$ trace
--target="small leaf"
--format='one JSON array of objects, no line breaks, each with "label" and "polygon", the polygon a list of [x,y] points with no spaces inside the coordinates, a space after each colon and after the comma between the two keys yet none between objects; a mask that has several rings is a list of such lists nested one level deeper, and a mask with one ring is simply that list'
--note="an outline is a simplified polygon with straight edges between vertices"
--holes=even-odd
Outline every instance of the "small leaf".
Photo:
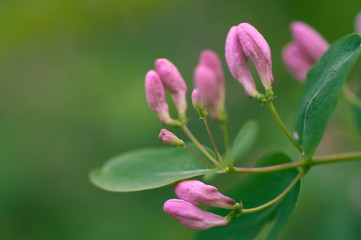
[{"label": "small leaf", "polygon": [[311,159],[321,140],[330,117],[336,106],[339,95],[350,71],[361,51],[361,36],[358,34],[350,34],[333,43],[327,51],[315,65],[311,69],[308,74],[301,99],[301,103],[298,112],[295,129],[299,137],[298,142],[302,145],[306,159]]},{"label": "small leaf", "polygon": [[[257,238],[266,235],[268,240],[276,239],[279,233],[287,223],[295,208],[299,199],[300,185],[300,180],[281,201],[263,210],[253,213],[242,215],[238,218],[234,220],[226,227],[217,227],[204,231],[197,232],[195,236],[195,240],[217,240],[221,239],[234,240],[247,240]],[[268,202],[278,196],[292,181],[299,172],[295,169],[285,171],[260,174],[252,174],[243,179],[236,187],[225,195],[234,198],[237,202],[242,201],[244,208],[252,208]],[[282,153],[266,154],[259,162],[258,167],[285,163],[290,162],[290,158]],[[227,215],[229,211],[222,209],[216,209],[212,212],[223,216]]]},{"label": "small leaf", "polygon": [[[179,180],[206,174],[210,169],[207,165],[183,148],[177,148],[164,147],[160,148],[154,148],[140,149],[121,154],[107,161],[101,169],[97,169],[91,172],[90,179],[93,184],[105,190],[119,192],[126,192],[137,191],[161,187],[172,183]],[[188,144],[191,149],[206,160],[206,157],[192,144]],[[215,154],[211,150],[207,149],[211,154]]]},{"label": "small leaf", "polygon": [[226,156],[226,160],[230,162],[233,158],[234,160],[235,161],[240,160],[244,157],[245,157],[254,144],[256,140],[256,138],[258,131],[258,127],[257,122],[253,121],[249,121],[243,125],[236,137],[231,148],[230,149],[230,154]]}]

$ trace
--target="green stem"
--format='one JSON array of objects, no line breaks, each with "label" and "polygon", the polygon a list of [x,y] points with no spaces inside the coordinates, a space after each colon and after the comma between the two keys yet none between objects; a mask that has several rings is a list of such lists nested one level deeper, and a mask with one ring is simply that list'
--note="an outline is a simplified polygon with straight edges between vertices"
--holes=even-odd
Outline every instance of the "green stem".
[{"label": "green stem", "polygon": [[343,89],[343,94],[346,100],[347,100],[352,104],[357,107],[361,109],[361,99],[351,91],[350,90],[350,89],[345,86]]},{"label": "green stem", "polygon": [[318,157],[314,157],[310,160],[312,161],[306,161],[308,162],[302,160],[300,161],[292,162],[265,167],[247,168],[235,167],[231,170],[223,170],[219,173],[231,172],[240,173],[264,173],[280,171],[286,170],[303,166],[311,166],[325,164],[330,163],[334,163],[353,160],[360,160],[361,158],[361,152],[352,152],[350,153],[346,153],[331,155],[322,156]]},{"label": "green stem", "polygon": [[346,161],[353,160],[357,160],[361,159],[361,152],[353,152],[349,153],[346,153],[330,155],[325,156],[315,157],[311,160],[311,165],[315,165],[331,163]]},{"label": "green stem", "polygon": [[185,124],[183,124],[182,127],[183,130],[186,134],[191,140],[202,152],[203,153],[216,165],[218,165],[219,164],[217,160],[209,154],[209,153],[199,142],[194,136]]},{"label": "green stem", "polygon": [[264,173],[280,171],[286,170],[298,167],[305,165],[305,162],[303,161],[298,161],[296,162],[292,162],[276,165],[264,167],[248,168],[234,167],[233,172],[238,173]]},{"label": "green stem", "polygon": [[216,154],[219,161],[222,162],[223,162],[223,160],[216,145],[210,129],[209,126],[208,122],[206,117],[202,117],[204,123],[206,128],[211,141]]},{"label": "green stem", "polygon": [[302,167],[300,172],[282,193],[275,198],[268,202],[264,204],[257,207],[246,209],[242,209],[242,203],[238,204],[238,207],[227,216],[230,220],[238,217],[244,214],[253,213],[264,209],[276,203],[284,198],[297,183],[305,174],[310,166],[323,164],[340,162],[344,161],[361,159],[361,152],[352,152],[350,153],[346,153],[315,157],[310,161],[301,161],[293,162],[271,166],[266,167],[254,168],[241,168],[235,167],[231,172],[250,173],[264,173],[269,172],[280,171],[298,167]]},{"label": "green stem", "polygon": [[305,173],[306,172],[302,169],[299,173],[289,185],[281,194],[272,200],[264,204],[254,208],[244,209],[240,212],[240,215],[256,212],[264,209],[270,206],[284,198],[287,194],[296,184],[302,177]]},{"label": "green stem", "polygon": [[185,148],[196,157],[206,164],[212,168],[214,168],[214,165],[213,165],[202,158],[192,150],[184,143],[184,148]]},{"label": "green stem", "polygon": [[289,132],[280,118],[272,102],[273,101],[267,101],[266,103],[269,109],[277,122],[287,137],[300,152],[302,152],[303,151],[301,146],[296,142]]},{"label": "green stem", "polygon": [[223,131],[225,146],[226,151],[229,152],[229,144],[228,131],[226,122],[222,123],[221,126]]}]

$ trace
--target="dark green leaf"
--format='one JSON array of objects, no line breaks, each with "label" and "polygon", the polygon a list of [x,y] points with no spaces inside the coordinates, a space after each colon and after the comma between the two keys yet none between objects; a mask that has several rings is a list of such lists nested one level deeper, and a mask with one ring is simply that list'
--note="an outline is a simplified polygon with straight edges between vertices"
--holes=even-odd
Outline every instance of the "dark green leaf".
[{"label": "dark green leaf", "polygon": [[[172,183],[179,180],[206,174],[210,169],[207,165],[183,148],[161,147],[163,148],[154,148],[140,149],[121,154],[109,160],[101,169],[97,169],[91,172],[90,177],[92,183],[101,188],[108,191],[125,192],[137,191],[156,188]],[[206,159],[202,153],[192,144],[188,146],[193,149],[196,153]]]},{"label": "dark green leaf", "polygon": [[254,144],[255,143],[258,130],[258,126],[256,122],[254,121],[248,121],[247,123],[243,125],[236,137],[230,150],[230,152],[228,156],[226,158],[229,162],[232,158],[235,161],[242,159],[247,154]]},{"label": "dark green leaf", "polygon": [[[300,182],[299,181],[283,200],[261,211],[249,214],[243,215],[233,221],[226,227],[218,227],[203,231],[198,232],[195,237],[196,240],[217,240],[221,239],[234,240],[248,240],[256,237],[267,236],[267,240],[276,239],[279,233],[288,221],[294,210],[298,201],[300,189]],[[268,202],[276,197],[288,186],[298,173],[296,169],[272,173],[256,174],[250,174],[238,184],[235,188],[225,195],[232,197],[237,201],[242,201],[244,208],[252,208]],[[264,156],[259,162],[258,167],[290,162],[289,157],[281,153],[272,153]],[[229,211],[222,209],[216,209],[212,212],[225,216]]]},{"label": "dark green leaf", "polygon": [[298,141],[303,147],[306,160],[310,159],[316,150],[321,140],[330,117],[336,106],[339,95],[350,71],[361,51],[361,36],[358,34],[352,34],[344,37],[332,44],[328,50],[315,65],[311,69],[308,74],[301,99],[301,103],[298,112],[295,129],[299,137]]}]

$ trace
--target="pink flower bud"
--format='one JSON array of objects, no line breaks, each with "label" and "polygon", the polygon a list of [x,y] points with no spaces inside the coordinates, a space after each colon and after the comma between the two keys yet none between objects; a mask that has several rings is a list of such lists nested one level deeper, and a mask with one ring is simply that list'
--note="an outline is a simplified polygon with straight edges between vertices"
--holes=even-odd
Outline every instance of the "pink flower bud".
[{"label": "pink flower bud", "polygon": [[186,201],[179,199],[170,199],[164,203],[163,209],[166,213],[174,218],[186,227],[195,230],[205,230],[217,226],[227,226],[228,222],[226,218],[203,210]]},{"label": "pink flower bud", "polygon": [[326,50],[328,49],[329,45],[326,41],[318,32],[308,25],[302,22],[293,22],[290,27],[292,32],[293,38],[296,43],[313,62],[314,63],[316,63]]},{"label": "pink flower bud", "polygon": [[164,87],[162,83],[158,74],[154,70],[150,70],[146,75],[145,82],[146,95],[147,101],[151,109],[156,112],[161,122],[166,125],[172,123],[173,121],[169,115],[168,106],[165,100],[165,94]]},{"label": "pink flower bud", "polygon": [[246,93],[248,97],[253,98],[257,96],[258,92],[256,89],[254,81],[250,72],[248,60],[244,53],[243,49],[238,37],[238,26],[233,26],[229,31],[226,40],[225,51],[225,55],[228,67],[233,77],[239,81],[244,88]]},{"label": "pink flower bud", "polygon": [[296,43],[292,42],[293,43],[290,43],[283,49],[282,54],[283,59],[285,64],[287,68],[290,72],[293,75],[298,79],[302,81],[306,80],[307,73],[314,63],[314,62],[309,59],[302,50]]},{"label": "pink flower bud", "polygon": [[195,205],[203,205],[221,208],[233,209],[236,201],[231,198],[227,197],[222,194],[218,192],[217,188],[213,186],[204,184],[203,182],[196,180],[185,180],[178,182],[175,186],[175,193],[179,198],[189,202]]},{"label": "pink flower bud", "polygon": [[261,80],[266,90],[271,90],[274,80],[272,70],[271,52],[268,44],[262,35],[251,25],[247,23],[242,23],[238,25],[238,36],[245,54],[254,64],[257,70]]},{"label": "pink flower bud", "polygon": [[179,115],[184,116],[187,109],[187,105],[186,98],[187,87],[181,75],[175,65],[165,58],[155,60],[155,66],[156,70],[160,77],[163,83],[165,88],[169,91],[177,108]]},{"label": "pink flower bud", "polygon": [[195,88],[192,93],[192,102],[193,106],[197,112],[198,112],[200,116],[204,118],[207,114],[207,110],[205,106],[203,101],[202,100],[200,95],[199,90],[198,88]]},{"label": "pink flower bud", "polygon": [[184,142],[176,136],[176,135],[169,131],[165,129],[162,129],[160,132],[159,136],[158,136],[160,140],[164,142],[166,144],[173,147],[177,147],[184,146]]},{"label": "pink flower bud", "polygon": [[355,23],[355,29],[357,33],[361,34],[361,12],[359,12],[356,18]]},{"label": "pink flower bud", "polygon": [[194,77],[195,85],[199,90],[200,95],[205,105],[209,108],[213,108],[217,106],[218,100],[221,96],[220,92],[218,90],[218,84],[217,77],[214,71],[206,66],[202,65],[198,65],[195,70],[194,73]]},{"label": "pink flower bud", "polygon": [[199,61],[199,65],[203,65],[208,67],[214,71],[216,75],[221,89],[224,89],[224,77],[222,65],[220,60],[218,56],[214,51],[210,50],[203,50],[201,53]]},{"label": "pink flower bud", "polygon": [[224,96],[223,91],[220,90],[220,86],[216,72],[212,69],[206,66],[201,64],[196,67],[194,74],[195,85],[199,90],[200,96],[206,107],[209,111],[215,121],[225,121],[224,100]]},{"label": "pink flower bud", "polygon": [[216,53],[210,50],[205,50],[201,52],[198,66],[196,68],[194,74],[194,78],[195,84],[199,91],[200,97],[204,103],[205,107],[209,110],[211,115],[215,121],[224,121],[226,116],[225,115],[224,105],[225,91],[225,84],[223,71],[220,59],[219,58]]}]

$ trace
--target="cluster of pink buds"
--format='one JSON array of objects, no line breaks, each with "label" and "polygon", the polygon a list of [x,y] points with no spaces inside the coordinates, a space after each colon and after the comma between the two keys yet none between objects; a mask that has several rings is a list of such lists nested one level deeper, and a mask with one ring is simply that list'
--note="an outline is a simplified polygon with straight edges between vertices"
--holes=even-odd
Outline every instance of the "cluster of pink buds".
[{"label": "cluster of pink buds", "polygon": [[282,54],[284,62],[290,73],[294,76],[301,81],[304,81],[309,70],[320,58],[324,53],[328,49],[329,45],[326,41],[318,32],[308,25],[302,22],[293,22],[290,27],[293,39],[293,42],[289,43],[283,50]]},{"label": "cluster of pink buds", "polygon": [[[329,45],[325,39],[314,29],[305,23],[301,22],[293,22],[290,26],[291,31],[293,39],[291,43],[287,44],[283,50],[282,55],[284,62],[290,73],[296,77],[299,81],[304,81],[310,68],[316,63],[327,50],[329,47]],[[361,34],[361,13],[360,11],[355,20],[355,31]]]},{"label": "cluster of pink buds", "polygon": [[225,196],[218,192],[217,188],[213,186],[204,184],[204,183],[197,180],[187,180],[176,183],[175,187],[175,193],[179,199],[171,199],[165,202],[163,208],[166,213],[174,218],[186,227],[196,230],[205,230],[217,226],[227,226],[229,220],[225,217],[211,213],[196,207],[196,205],[201,205],[229,209],[233,209],[235,205],[235,201],[231,198]]},{"label": "cluster of pink buds", "polygon": [[252,76],[250,72],[248,60],[249,59],[253,62],[256,68],[266,92],[271,91],[274,80],[272,70],[271,52],[268,43],[260,33],[251,25],[247,23],[242,23],[237,26],[234,26],[230,29],[226,39],[225,51],[225,55],[228,66],[231,73],[241,84],[244,88],[247,95],[251,98],[255,98],[260,94],[257,90]]},{"label": "cluster of pink buds", "polygon": [[[162,58],[155,61],[155,70],[150,70],[147,74],[145,80],[146,97],[149,105],[153,111],[155,111],[162,123],[166,125],[180,126],[186,119],[187,102],[186,97],[187,87],[181,75],[176,67],[167,59]],[[216,53],[210,50],[205,50],[201,52],[199,63],[194,72],[194,79],[196,88],[192,94],[192,102],[194,107],[203,118],[207,116],[208,111],[214,120],[218,122],[224,122],[226,118],[225,108],[224,104],[225,100],[225,81],[221,62]],[[171,118],[168,110],[168,106],[165,99],[165,89],[167,89],[171,95],[178,112],[179,120],[175,120]]]},{"label": "cluster of pink buds", "polygon": [[185,118],[185,113],[187,109],[187,105],[186,98],[187,87],[181,75],[176,67],[169,60],[165,59],[157,59],[155,62],[156,71],[150,70],[146,75],[145,81],[145,85],[147,101],[152,110],[156,112],[161,122],[166,125],[180,126],[180,122],[171,118],[169,113],[168,106],[165,99],[165,88],[169,91],[172,97],[176,107],[181,120],[182,119]]}]

